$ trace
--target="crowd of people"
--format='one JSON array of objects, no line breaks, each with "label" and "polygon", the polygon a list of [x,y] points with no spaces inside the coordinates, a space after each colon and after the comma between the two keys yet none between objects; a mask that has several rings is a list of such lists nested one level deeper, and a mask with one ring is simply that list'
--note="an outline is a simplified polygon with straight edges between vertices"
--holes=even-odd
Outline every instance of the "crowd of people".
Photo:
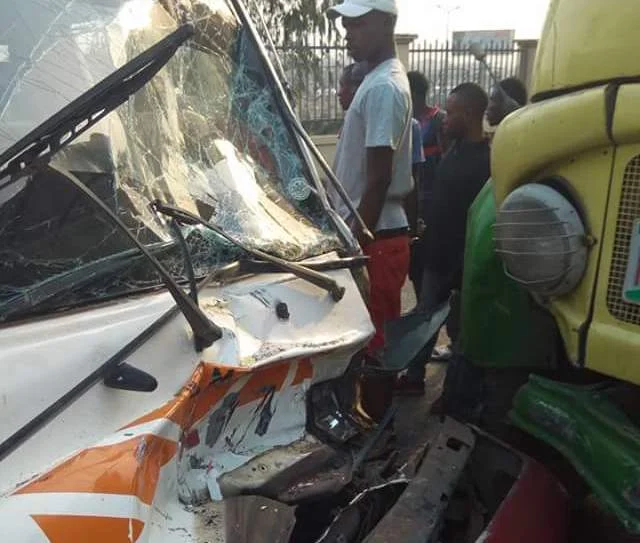
[{"label": "crowd of people", "polygon": [[[339,100],[346,113],[337,146],[334,170],[375,239],[365,237],[348,209],[337,196],[333,198],[339,213],[352,229],[368,259],[370,290],[369,310],[376,331],[367,351],[372,360],[383,353],[385,323],[401,316],[401,292],[407,278],[411,280],[416,294],[418,311],[431,312],[461,289],[467,211],[490,175],[490,135],[485,128],[497,126],[510,111],[527,103],[527,88],[516,78],[504,79],[488,96],[483,88],[472,82],[463,83],[452,90],[447,99],[445,110],[427,103],[430,83],[422,73],[414,71],[408,73],[395,54],[394,31],[398,12],[396,0],[346,0],[328,11],[328,17],[342,19],[348,52],[355,62],[345,68],[340,81]],[[396,394],[424,395],[425,364],[430,360],[428,355],[424,360],[416,359],[395,384]],[[454,346],[458,327],[458,312],[452,309],[446,326]],[[434,352],[435,338],[426,351],[442,359],[449,356],[448,350]]]}]

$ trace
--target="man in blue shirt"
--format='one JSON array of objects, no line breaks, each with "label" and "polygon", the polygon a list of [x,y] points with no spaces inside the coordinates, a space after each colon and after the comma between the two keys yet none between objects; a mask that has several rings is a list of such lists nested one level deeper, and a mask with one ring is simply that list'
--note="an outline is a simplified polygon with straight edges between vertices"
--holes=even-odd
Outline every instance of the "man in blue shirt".
[{"label": "man in blue shirt", "polygon": [[[443,127],[445,113],[436,106],[427,105],[427,95],[429,91],[429,82],[423,74],[417,71],[412,71],[407,74],[411,91],[413,106],[413,117],[419,124],[420,133],[418,141],[423,153],[424,159],[416,169],[414,176],[418,198],[417,204],[418,208],[417,217],[421,224],[428,224],[428,219],[426,212],[432,192],[437,167],[441,159],[445,145]],[[409,276],[414,286],[417,298],[420,294],[425,262],[424,249],[421,242],[415,242],[412,247]],[[421,234],[420,227],[417,234]]]},{"label": "man in blue shirt", "polygon": [[412,118],[411,123],[412,134],[411,138],[412,148],[412,175],[414,182],[412,191],[407,198],[405,208],[408,220],[410,234],[412,238],[412,259],[414,251],[413,246],[418,241],[423,229],[423,220],[420,214],[419,189],[418,185],[422,167],[424,166],[425,158],[422,143],[422,133],[420,124],[417,119]]}]

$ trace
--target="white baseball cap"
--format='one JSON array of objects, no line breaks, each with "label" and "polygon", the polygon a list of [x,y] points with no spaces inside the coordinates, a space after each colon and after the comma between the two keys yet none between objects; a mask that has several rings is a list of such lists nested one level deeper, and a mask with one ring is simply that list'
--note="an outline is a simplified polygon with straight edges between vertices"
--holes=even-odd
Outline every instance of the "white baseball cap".
[{"label": "white baseball cap", "polygon": [[356,18],[364,15],[374,10],[380,11],[394,15],[398,15],[397,0],[344,0],[342,3],[327,10],[328,17],[333,18],[341,17]]}]

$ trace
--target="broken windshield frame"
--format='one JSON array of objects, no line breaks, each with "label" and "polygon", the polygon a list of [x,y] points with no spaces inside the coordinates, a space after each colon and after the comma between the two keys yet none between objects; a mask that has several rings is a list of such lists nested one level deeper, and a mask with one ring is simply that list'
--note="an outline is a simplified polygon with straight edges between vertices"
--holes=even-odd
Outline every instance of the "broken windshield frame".
[{"label": "broken windshield frame", "polygon": [[333,278],[294,262],[289,262],[250,247],[228,235],[222,230],[214,225],[187,211],[173,206],[168,206],[157,200],[153,205],[154,210],[173,219],[182,224],[200,225],[212,231],[248,254],[276,266],[282,271],[290,273],[319,287],[330,293],[334,301],[338,302],[344,297],[345,288],[340,286]]},{"label": "broken windshield frame", "polygon": [[[70,172],[95,192],[117,214],[144,245],[176,241],[167,222],[155,216],[149,204],[158,198],[193,212],[249,246],[287,260],[297,261],[345,248],[325,207],[326,197],[310,169],[286,116],[280,110],[282,97],[271,81],[252,37],[229,4],[221,0],[204,0],[184,3],[196,34],[148,85],[72,144],[56,152],[51,165]],[[38,174],[31,174],[8,191],[0,188],[0,303],[29,292],[39,283],[66,275],[86,265],[131,248],[121,234],[96,213],[91,204],[79,202],[69,189]],[[16,132],[16,113],[36,100],[45,75],[76,50],[92,78],[98,57],[117,66],[116,59],[126,59],[177,26],[169,0],[111,0],[108,6],[95,0],[74,0],[74,30],[65,39],[63,16],[56,17],[53,36],[64,43],[45,42],[28,69],[20,71],[20,83],[0,106],[0,131],[4,137]],[[105,300],[163,286],[152,266],[142,264],[131,270],[125,269],[69,289],[70,297],[56,296],[43,306],[53,310]],[[184,232],[198,278],[243,258],[243,253],[217,235],[199,228],[185,227]],[[121,26],[120,7],[143,9],[153,25],[132,30]],[[177,250],[162,261],[177,281],[187,280],[182,257]],[[41,0],[22,3],[20,9],[29,4],[42,6]]]},{"label": "broken windshield frame", "polygon": [[[0,186],[0,190],[9,189],[23,179],[25,171],[54,178],[60,173],[64,184],[69,183],[75,191],[73,203],[80,199],[97,207],[112,226],[132,242],[147,259],[171,294],[193,331],[196,350],[200,351],[222,336],[222,330],[209,320],[192,299],[185,294],[158,260],[136,237],[101,198],[84,183],[64,168],[50,166],[51,157],[59,149],[70,144],[146,84],[172,57],[178,49],[193,33],[191,25],[183,25],[151,47],[137,55],[110,75],[77,98],[55,115],[37,127],[0,156],[0,161],[4,166],[0,172],[0,178],[9,176],[9,180]],[[27,307],[35,307],[39,304],[33,298],[33,290],[40,292],[45,299],[62,290],[73,291],[72,287],[63,285],[52,292],[48,289],[50,283],[56,284],[55,277],[45,281],[45,288],[32,289],[30,297],[16,297],[27,301]],[[7,315],[1,313],[3,319],[11,315],[10,307]],[[189,260],[189,271],[193,269]],[[9,300],[9,304],[14,301],[15,297]],[[66,278],[74,274],[64,274]]]}]

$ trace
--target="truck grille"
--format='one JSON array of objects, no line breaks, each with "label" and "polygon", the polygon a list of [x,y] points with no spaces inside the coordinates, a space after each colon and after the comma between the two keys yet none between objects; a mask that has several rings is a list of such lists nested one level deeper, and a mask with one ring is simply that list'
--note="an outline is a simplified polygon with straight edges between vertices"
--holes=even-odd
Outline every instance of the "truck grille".
[{"label": "truck grille", "polygon": [[610,313],[616,318],[622,321],[634,324],[640,324],[640,305],[627,303],[622,298],[634,220],[640,218],[640,156],[636,156],[629,163],[625,169],[620,203],[617,220],[613,254],[607,294],[607,305]]}]

